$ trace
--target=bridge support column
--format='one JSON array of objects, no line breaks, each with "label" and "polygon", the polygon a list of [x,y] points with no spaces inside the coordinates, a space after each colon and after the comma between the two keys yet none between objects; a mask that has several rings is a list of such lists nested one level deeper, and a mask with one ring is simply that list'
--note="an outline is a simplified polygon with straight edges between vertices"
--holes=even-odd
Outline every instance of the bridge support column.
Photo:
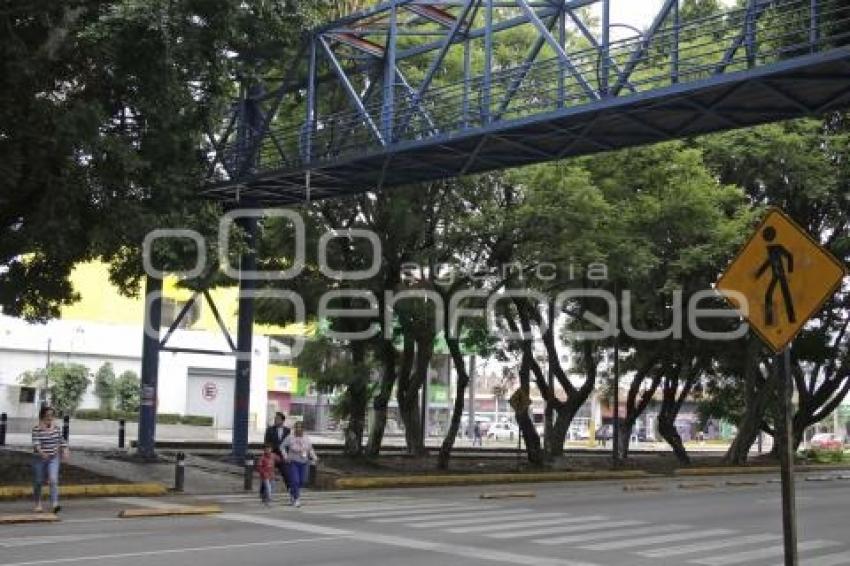
[{"label": "bridge support column", "polygon": [[[256,281],[251,277],[240,277],[239,288],[237,334],[237,357],[235,371],[234,410],[232,444],[232,457],[238,461],[243,460],[248,451],[251,380],[253,348],[252,344],[254,315],[254,299],[252,294],[256,287]],[[256,256],[257,218],[248,217],[241,220],[241,226],[248,236],[247,249],[242,256],[240,272],[255,272],[257,267]]]},{"label": "bridge support column", "polygon": [[157,396],[160,343],[159,338],[161,323],[162,302],[161,297],[163,284],[161,279],[148,275],[145,284],[145,311],[144,315],[142,357],[141,373],[138,442],[137,448],[139,455],[152,459],[155,455],[155,438],[157,406]]}]

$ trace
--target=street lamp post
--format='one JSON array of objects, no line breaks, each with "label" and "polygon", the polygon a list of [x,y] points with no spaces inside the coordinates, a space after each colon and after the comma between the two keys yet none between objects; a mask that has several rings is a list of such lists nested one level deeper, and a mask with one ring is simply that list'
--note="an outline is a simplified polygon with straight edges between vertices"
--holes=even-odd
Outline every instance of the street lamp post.
[{"label": "street lamp post", "polygon": [[42,402],[43,407],[48,405],[49,385],[49,369],[51,362],[51,353],[52,339],[48,337],[47,344],[46,359],[44,392]]}]

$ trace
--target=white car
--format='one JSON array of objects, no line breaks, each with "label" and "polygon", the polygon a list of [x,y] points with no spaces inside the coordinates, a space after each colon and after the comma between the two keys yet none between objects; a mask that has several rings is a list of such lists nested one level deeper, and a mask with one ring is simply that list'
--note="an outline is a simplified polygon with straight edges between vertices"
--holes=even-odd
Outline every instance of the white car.
[{"label": "white car", "polygon": [[487,434],[487,438],[498,440],[513,440],[519,437],[519,430],[517,426],[512,423],[496,423],[490,427]]}]

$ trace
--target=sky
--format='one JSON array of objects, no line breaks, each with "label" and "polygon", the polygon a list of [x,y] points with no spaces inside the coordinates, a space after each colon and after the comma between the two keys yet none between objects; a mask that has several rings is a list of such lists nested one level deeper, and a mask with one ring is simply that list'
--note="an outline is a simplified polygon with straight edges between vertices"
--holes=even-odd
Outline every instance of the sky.
[{"label": "sky", "polygon": [[[611,0],[611,22],[628,24],[636,27],[643,30],[649,26],[663,3],[663,0]],[[612,30],[612,37],[632,36],[632,33],[622,28]],[[734,0],[722,0],[725,4],[730,5],[734,4]]]}]

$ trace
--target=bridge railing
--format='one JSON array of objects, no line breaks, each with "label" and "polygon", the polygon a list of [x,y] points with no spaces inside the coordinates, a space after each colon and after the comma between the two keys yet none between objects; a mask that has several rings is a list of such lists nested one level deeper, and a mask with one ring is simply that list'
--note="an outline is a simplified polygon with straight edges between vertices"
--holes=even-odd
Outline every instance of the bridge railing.
[{"label": "bridge railing", "polygon": [[[598,103],[614,97],[625,97],[700,81],[850,44],[850,2],[815,0],[750,0],[746,7],[682,23],[675,11],[662,18],[647,32],[611,42],[606,49],[594,44],[568,53],[568,62],[559,57],[537,60],[448,84],[434,85],[418,96],[400,85],[393,85],[394,105],[392,115],[387,118],[383,99],[365,100],[361,109],[321,115],[308,127],[279,126],[271,119],[267,127],[250,131],[245,142],[227,144],[220,150],[220,162],[231,178],[237,170],[255,174],[273,170],[299,170],[389,147],[396,147],[446,135],[472,131],[523,118]],[[377,133],[376,124],[385,124],[383,140]]]}]

